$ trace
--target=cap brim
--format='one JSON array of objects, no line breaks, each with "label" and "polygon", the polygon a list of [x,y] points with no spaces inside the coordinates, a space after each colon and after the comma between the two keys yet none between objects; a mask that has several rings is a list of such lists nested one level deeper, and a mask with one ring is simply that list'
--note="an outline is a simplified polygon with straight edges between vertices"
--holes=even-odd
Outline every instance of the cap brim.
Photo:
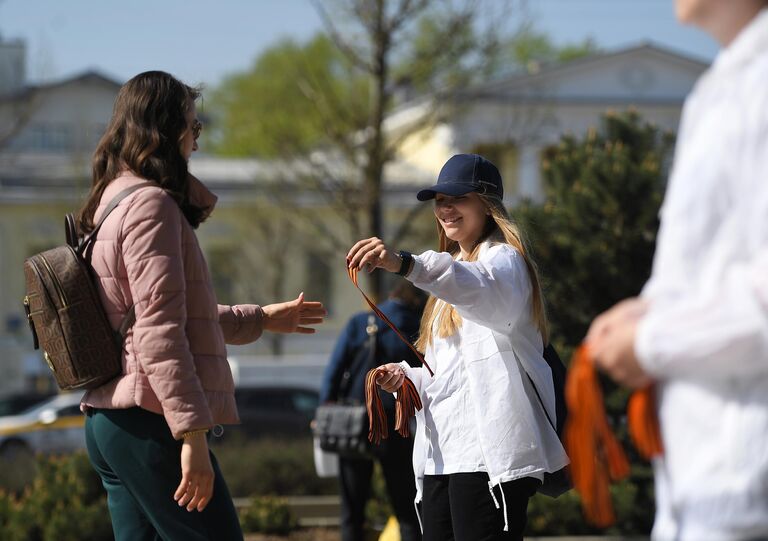
[{"label": "cap brim", "polygon": [[426,201],[434,198],[438,193],[451,196],[459,196],[464,195],[475,190],[475,186],[468,184],[453,182],[437,184],[429,188],[421,190],[417,194],[417,199],[420,201]]}]

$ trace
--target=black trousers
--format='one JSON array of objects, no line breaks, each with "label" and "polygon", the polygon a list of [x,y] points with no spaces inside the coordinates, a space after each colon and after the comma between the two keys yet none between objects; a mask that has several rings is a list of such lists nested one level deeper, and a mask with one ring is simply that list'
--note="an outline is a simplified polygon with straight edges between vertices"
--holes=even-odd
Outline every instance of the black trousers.
[{"label": "black trousers", "polygon": [[[425,475],[422,505],[422,517],[424,528],[424,541],[515,541],[522,540],[527,518],[527,507],[529,499],[535,492],[541,481],[530,477],[503,483],[499,486],[494,487],[494,495],[490,492],[487,472],[447,474],[443,475]],[[506,504],[508,524],[508,531],[504,531],[504,500]],[[494,496],[498,504],[499,509],[494,502]],[[502,500],[501,490],[505,492]]]},{"label": "black trousers", "polygon": [[[401,541],[421,541],[421,534],[414,506],[415,490],[415,483],[412,466],[413,439],[405,439],[394,433],[384,442],[384,447],[377,458],[381,465],[390,503],[399,522]],[[341,533],[342,541],[362,541],[364,537],[365,507],[370,495],[371,480],[374,466],[374,460],[340,458],[339,473],[342,506],[341,515]]]}]

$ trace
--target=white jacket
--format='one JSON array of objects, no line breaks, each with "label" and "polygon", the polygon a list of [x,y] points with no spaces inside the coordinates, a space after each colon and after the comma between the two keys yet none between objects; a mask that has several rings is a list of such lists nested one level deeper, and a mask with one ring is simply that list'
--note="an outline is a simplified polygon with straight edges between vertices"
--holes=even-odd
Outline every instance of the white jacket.
[{"label": "white jacket", "polygon": [[[450,254],[429,251],[414,257],[414,266],[407,278],[415,285],[454,306],[464,321],[459,331],[461,355],[469,382],[481,447],[491,486],[539,473],[557,471],[569,462],[555,431],[550,424],[525,372],[529,374],[534,382],[551,418],[555,420],[555,400],[551,372],[542,355],[543,348],[541,336],[531,317],[531,289],[529,277],[522,257],[511,245],[486,242],[482,245],[478,260],[474,262],[455,261]],[[413,462],[417,485],[417,502],[421,500],[424,467],[427,455],[424,416],[424,410],[417,413],[417,428]],[[431,377],[425,368],[412,368],[403,363],[406,374],[421,392],[425,378]]]},{"label": "white jacket", "polygon": [[655,465],[657,502],[654,540],[768,539],[768,10],[764,10],[720,55],[694,88],[685,105],[671,179],[661,213],[662,222],[652,276],[642,295],[651,301],[649,312],[640,322],[635,349],[642,366],[661,382],[659,408],[665,454]]}]

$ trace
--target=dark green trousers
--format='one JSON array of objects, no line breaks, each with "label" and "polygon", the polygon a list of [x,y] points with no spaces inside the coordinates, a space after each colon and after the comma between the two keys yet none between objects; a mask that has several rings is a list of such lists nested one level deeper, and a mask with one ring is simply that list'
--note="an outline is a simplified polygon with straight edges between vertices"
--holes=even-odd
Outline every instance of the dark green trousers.
[{"label": "dark green trousers", "polygon": [[188,512],[173,499],[173,495],[181,480],[181,467],[180,462],[181,442],[174,439],[163,416],[136,407],[116,410],[102,409],[91,410],[87,416],[85,428],[88,453],[92,464],[100,476],[107,492],[109,509],[116,541],[220,541],[241,541],[243,537],[235,508],[215,457],[210,454],[215,474],[213,498],[202,512]]}]

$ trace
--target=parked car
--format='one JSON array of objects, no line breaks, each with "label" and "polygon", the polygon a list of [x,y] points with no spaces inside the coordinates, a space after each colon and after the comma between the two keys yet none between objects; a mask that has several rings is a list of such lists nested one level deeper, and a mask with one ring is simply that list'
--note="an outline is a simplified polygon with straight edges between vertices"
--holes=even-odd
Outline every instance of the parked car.
[{"label": "parked car", "polygon": [[230,439],[226,435],[239,434],[235,437],[256,438],[270,437],[285,438],[311,437],[310,423],[314,417],[319,398],[317,390],[299,386],[283,385],[265,385],[237,387],[235,394],[241,425],[226,426],[223,441]]},{"label": "parked car", "polygon": [[47,393],[29,392],[17,392],[0,397],[0,417],[19,414],[44,401],[57,394],[52,392]]},{"label": "parked car", "polygon": [[80,402],[83,392],[75,392],[56,395],[19,414],[0,418],[0,458],[11,458],[19,454],[41,453],[48,454],[66,453],[85,448],[84,417],[80,410]]},{"label": "parked car", "polygon": [[[17,415],[0,417],[0,460],[24,453],[60,454],[85,449],[84,416],[80,410],[81,392],[56,395]],[[311,437],[310,424],[318,404],[318,394],[317,390],[296,386],[272,385],[237,387],[235,396],[242,424],[225,427],[226,440],[233,439],[231,434],[239,434],[246,439],[266,437],[289,438]]]}]

